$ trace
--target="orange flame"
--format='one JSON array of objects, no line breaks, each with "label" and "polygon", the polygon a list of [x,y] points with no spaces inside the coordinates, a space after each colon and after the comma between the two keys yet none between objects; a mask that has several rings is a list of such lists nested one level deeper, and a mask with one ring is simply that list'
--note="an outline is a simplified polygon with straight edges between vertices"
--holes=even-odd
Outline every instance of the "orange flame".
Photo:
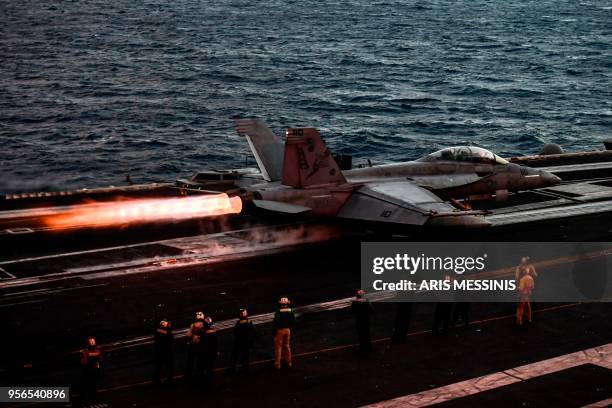
[{"label": "orange flame", "polygon": [[44,218],[44,222],[48,227],[57,228],[73,228],[85,226],[95,226],[99,227],[173,220],[171,221],[240,213],[242,209],[242,200],[238,197],[230,197],[224,193],[219,194],[176,198],[140,199],[134,200],[84,204],[60,208]]}]

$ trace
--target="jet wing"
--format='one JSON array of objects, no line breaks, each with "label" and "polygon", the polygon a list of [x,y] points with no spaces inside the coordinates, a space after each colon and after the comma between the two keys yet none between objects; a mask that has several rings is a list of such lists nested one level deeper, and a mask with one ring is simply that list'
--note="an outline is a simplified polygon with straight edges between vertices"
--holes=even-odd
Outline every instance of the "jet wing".
[{"label": "jet wing", "polygon": [[485,226],[490,224],[482,218],[483,213],[476,211],[460,211],[451,205],[443,201],[436,195],[410,181],[400,181],[367,183],[355,191],[338,213],[338,218],[356,220],[394,224],[412,225],[461,226]]}]

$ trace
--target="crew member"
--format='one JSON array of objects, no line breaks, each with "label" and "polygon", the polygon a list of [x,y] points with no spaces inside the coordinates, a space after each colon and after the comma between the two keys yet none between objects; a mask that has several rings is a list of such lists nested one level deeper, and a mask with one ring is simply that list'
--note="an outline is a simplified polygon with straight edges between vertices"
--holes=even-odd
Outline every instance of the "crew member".
[{"label": "crew member", "polygon": [[434,335],[447,334],[451,317],[452,303],[447,301],[442,301],[435,304],[434,318],[434,322],[432,331]]},{"label": "crew member", "polygon": [[371,328],[371,316],[373,312],[373,308],[370,302],[365,296],[365,292],[361,289],[356,292],[356,296],[351,305],[351,311],[355,317],[356,327],[359,343],[359,350],[362,355],[366,356],[370,354],[372,350],[371,338],[370,334]]},{"label": "crew member", "polygon": [[83,402],[87,403],[95,401],[97,397],[97,386],[100,376],[100,368],[103,361],[103,357],[101,349],[97,345],[95,338],[89,337],[87,340],[87,344],[86,348],[82,350],[80,363],[82,375],[82,384],[81,397]]},{"label": "crew member", "polygon": [[274,316],[274,327],[276,331],[274,340],[275,344],[275,368],[280,370],[283,362],[287,368],[292,368],[292,359],[290,343],[291,339],[291,330],[295,324],[295,315],[290,305],[290,300],[286,297],[281,297],[279,301],[279,307]]},{"label": "crew member", "polygon": [[239,314],[239,319],[235,325],[234,330],[234,342],[231,356],[230,367],[230,372],[235,372],[238,359],[241,363],[241,372],[248,373],[249,369],[250,353],[255,335],[255,327],[248,317],[248,311],[245,309],[240,309]]},{"label": "crew member", "polygon": [[205,317],[203,312],[197,311],[195,321],[191,324],[187,334],[188,338],[187,363],[185,378],[189,381],[194,374],[194,365],[196,368],[195,374],[199,376],[203,374],[203,369],[201,355],[201,338],[205,329]]},{"label": "crew member", "polygon": [[[451,323],[454,328],[459,320],[460,319],[463,324],[463,329],[468,329],[470,321],[469,316],[470,303],[467,301],[469,300],[467,295],[465,292],[461,292],[455,295],[455,301],[452,313]],[[455,278],[458,280],[462,281],[466,278],[462,275]]]},{"label": "crew member", "polygon": [[457,323],[460,319],[463,324],[465,329],[469,329],[469,315],[470,303],[466,301],[459,302],[455,302],[453,310],[452,315],[452,326],[455,327]]},{"label": "crew member", "polygon": [[527,273],[520,278],[518,290],[519,290],[519,301],[516,314],[516,321],[517,325],[522,326],[523,320],[523,316],[526,315],[528,323],[532,323],[532,311],[530,301],[532,292],[535,286],[534,279],[531,274]]},{"label": "crew member", "polygon": [[218,351],[218,334],[211,317],[207,316],[204,321],[204,329],[201,340],[201,350],[202,356],[204,380],[208,383],[212,382],[214,371],[214,367],[216,362]]},{"label": "crew member", "polygon": [[154,334],[155,366],[154,377],[153,381],[155,386],[161,384],[161,374],[163,370],[165,370],[166,378],[166,383],[172,383],[174,373],[173,354],[173,345],[174,339],[170,322],[166,319],[162,319],[159,324]]},{"label": "crew member", "polygon": [[392,340],[396,342],[402,342],[406,341],[407,335],[409,328],[411,319],[412,311],[412,302],[399,302],[397,305]]},{"label": "crew member", "polygon": [[529,262],[530,258],[527,256],[521,258],[520,264],[516,267],[515,272],[515,280],[519,283],[522,277],[527,274],[531,275],[534,281],[538,276],[535,266]]},{"label": "crew member", "polygon": [[[538,277],[538,274],[534,265],[530,261],[530,257],[525,256],[521,258],[520,264],[516,267],[515,272],[515,278],[517,286],[520,286],[520,281],[522,277],[526,275],[530,275],[533,279],[534,284]],[[532,311],[534,306],[530,304],[529,305]]]}]

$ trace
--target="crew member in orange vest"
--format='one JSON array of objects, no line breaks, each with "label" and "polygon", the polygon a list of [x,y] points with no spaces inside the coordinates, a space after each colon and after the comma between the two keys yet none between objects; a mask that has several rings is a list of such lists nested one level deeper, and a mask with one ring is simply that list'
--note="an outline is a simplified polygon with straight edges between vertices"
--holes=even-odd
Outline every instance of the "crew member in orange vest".
[{"label": "crew member in orange vest", "polygon": [[517,325],[522,326],[523,322],[523,316],[526,315],[527,317],[528,323],[532,323],[532,311],[530,301],[532,292],[535,286],[534,280],[531,274],[527,273],[520,278],[519,283],[519,301],[516,314],[516,321]]}]

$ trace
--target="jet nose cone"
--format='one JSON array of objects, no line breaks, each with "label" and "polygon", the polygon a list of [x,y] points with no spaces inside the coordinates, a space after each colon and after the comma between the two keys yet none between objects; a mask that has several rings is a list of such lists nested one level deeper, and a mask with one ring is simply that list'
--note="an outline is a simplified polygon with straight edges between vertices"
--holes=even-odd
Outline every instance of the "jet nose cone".
[{"label": "jet nose cone", "polygon": [[551,186],[559,184],[562,180],[561,178],[549,172],[541,170],[540,173],[541,178],[543,181],[544,185],[549,186]]}]

